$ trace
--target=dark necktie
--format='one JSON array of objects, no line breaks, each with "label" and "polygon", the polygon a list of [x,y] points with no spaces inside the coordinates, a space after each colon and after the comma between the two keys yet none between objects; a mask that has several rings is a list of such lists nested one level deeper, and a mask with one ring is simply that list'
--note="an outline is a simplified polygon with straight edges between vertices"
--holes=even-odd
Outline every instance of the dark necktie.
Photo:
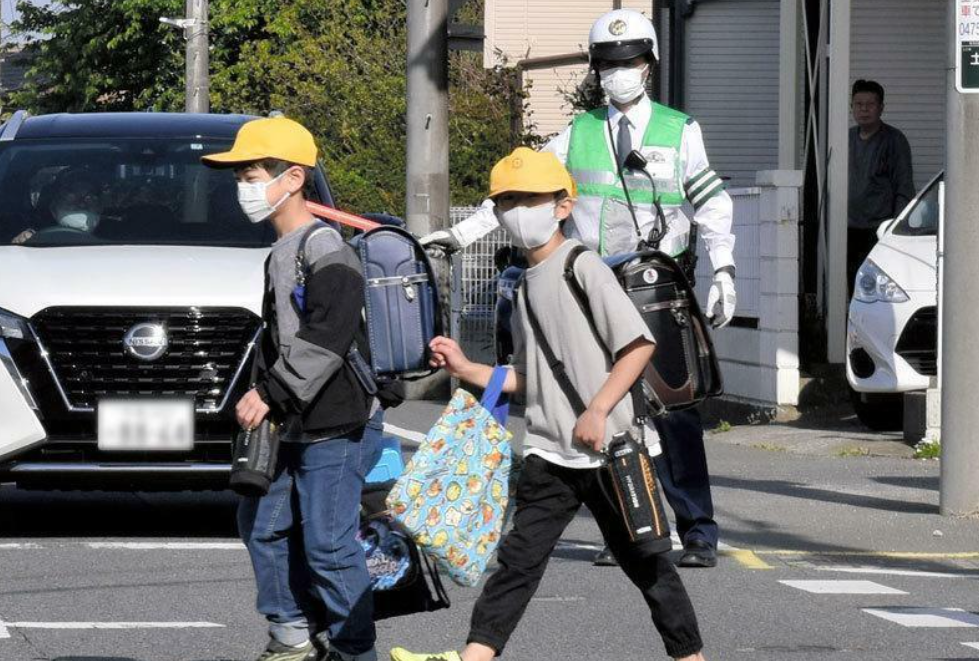
[{"label": "dark necktie", "polygon": [[616,150],[619,162],[619,164],[623,166],[633,148],[630,127],[631,125],[629,119],[623,114],[620,119],[618,124],[619,128],[617,138]]}]

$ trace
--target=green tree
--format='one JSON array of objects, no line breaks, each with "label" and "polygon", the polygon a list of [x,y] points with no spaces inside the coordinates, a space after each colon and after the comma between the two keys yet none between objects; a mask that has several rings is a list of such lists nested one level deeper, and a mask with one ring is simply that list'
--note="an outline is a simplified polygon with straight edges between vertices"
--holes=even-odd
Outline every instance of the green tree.
[{"label": "green tree", "polygon": [[[306,124],[316,136],[340,205],[350,210],[403,213],[405,189],[405,75],[406,21],[404,3],[394,0],[211,0],[211,111],[263,115],[275,109]],[[159,16],[181,16],[183,0],[67,0],[44,7],[20,1],[21,18],[12,28],[33,58],[25,86],[7,104],[37,113],[142,110],[180,111],[183,106],[184,43],[180,31],[159,23]],[[450,187],[455,205],[474,204],[484,196],[489,168],[515,144],[532,140],[515,119],[521,114],[523,96],[510,69],[484,69],[477,53],[455,53],[450,62]]]}]

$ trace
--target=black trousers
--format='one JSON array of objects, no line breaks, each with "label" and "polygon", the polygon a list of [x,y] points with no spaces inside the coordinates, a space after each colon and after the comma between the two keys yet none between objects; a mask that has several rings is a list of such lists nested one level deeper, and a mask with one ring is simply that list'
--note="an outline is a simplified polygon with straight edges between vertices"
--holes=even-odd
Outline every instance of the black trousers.
[{"label": "black trousers", "polygon": [[488,580],[474,608],[468,642],[486,645],[501,654],[539,585],[554,547],[582,504],[586,505],[594,516],[607,543],[626,574],[641,591],[670,657],[689,656],[701,650],[702,644],[694,609],[676,569],[664,553],[650,554],[633,544],[619,514],[598,486],[598,469],[568,469],[550,463],[532,454],[525,459],[518,483],[513,528],[503,541],[498,552],[499,568]]},{"label": "black trousers", "polygon": [[704,440],[704,431],[701,416],[695,408],[681,411],[674,411],[665,416],[655,418],[654,422],[660,437],[662,453],[654,459],[663,492],[676,517],[677,533],[684,544],[697,540],[703,541],[716,548],[718,541],[718,526],[715,520]]}]

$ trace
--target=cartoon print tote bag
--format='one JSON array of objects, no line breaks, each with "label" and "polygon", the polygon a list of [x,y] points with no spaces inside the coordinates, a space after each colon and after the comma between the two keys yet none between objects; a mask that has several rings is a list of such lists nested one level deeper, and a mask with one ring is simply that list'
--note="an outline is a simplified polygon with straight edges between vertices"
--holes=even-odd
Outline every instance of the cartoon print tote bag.
[{"label": "cartoon print tote bag", "polygon": [[387,505],[399,522],[410,531],[420,550],[430,556],[458,584],[471,587],[478,582],[499,542],[508,501],[511,460],[510,434],[504,427],[509,408],[501,391],[509,369],[497,367],[480,402],[464,389],[457,390],[448,406],[406,468],[387,498]]}]

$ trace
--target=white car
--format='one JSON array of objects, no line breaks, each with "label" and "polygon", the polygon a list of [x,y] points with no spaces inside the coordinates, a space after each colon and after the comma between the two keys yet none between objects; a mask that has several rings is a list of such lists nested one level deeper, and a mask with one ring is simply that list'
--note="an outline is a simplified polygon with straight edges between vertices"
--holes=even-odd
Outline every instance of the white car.
[{"label": "white car", "polygon": [[[204,168],[200,155],[229,149],[239,126],[250,117],[194,114],[117,113],[28,117],[20,111],[0,129],[0,465],[0,482],[14,482],[23,487],[74,488],[114,486],[141,489],[227,486],[231,440],[237,430],[233,406],[249,385],[251,353],[260,327],[265,260],[274,235],[268,224],[250,225],[238,206],[233,171]],[[332,205],[329,187],[321,169],[316,169],[314,198]]]},{"label": "white car", "polygon": [[937,373],[937,245],[941,211],[942,176],[940,172],[925,186],[896,219],[883,223],[878,231],[879,241],[870,253],[857,274],[848,317],[846,374],[854,394],[854,403],[859,419],[871,429],[901,429],[904,392],[927,389]]}]

